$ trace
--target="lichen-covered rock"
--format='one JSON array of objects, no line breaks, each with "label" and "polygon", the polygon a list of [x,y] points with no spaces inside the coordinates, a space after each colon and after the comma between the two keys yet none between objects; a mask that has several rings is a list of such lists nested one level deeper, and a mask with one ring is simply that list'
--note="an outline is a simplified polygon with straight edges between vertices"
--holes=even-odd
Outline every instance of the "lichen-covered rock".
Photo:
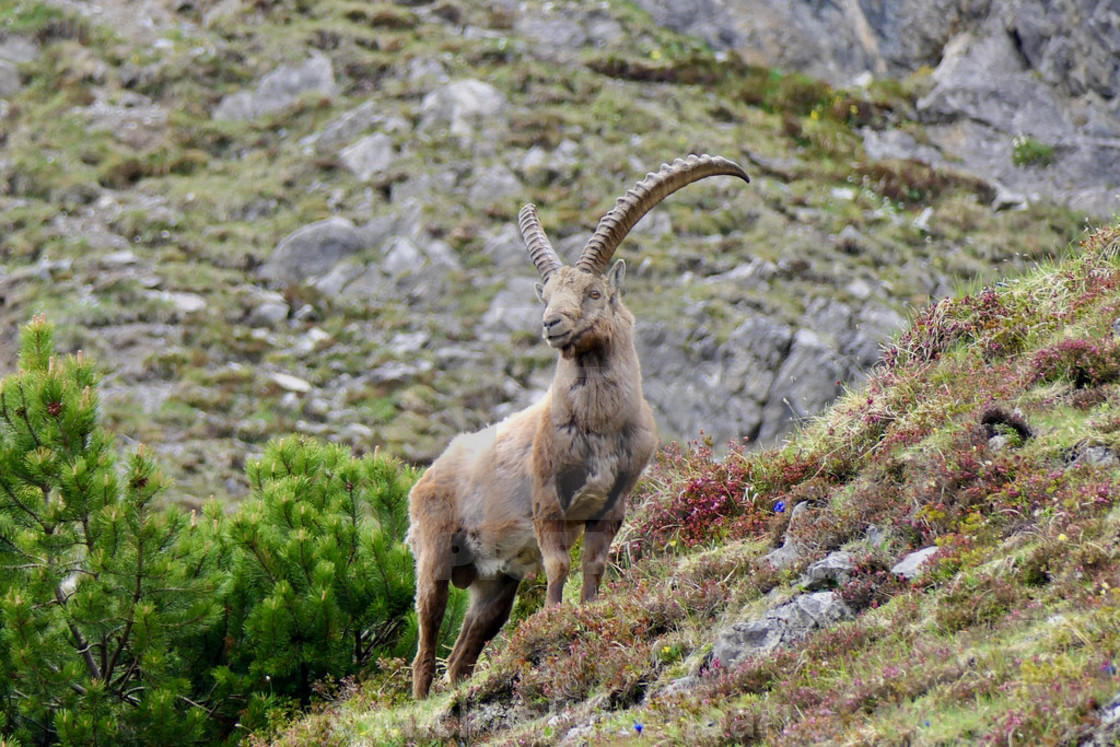
[{"label": "lichen-covered rock", "polygon": [[474,79],[465,79],[450,82],[436,89],[423,98],[420,110],[421,116],[419,130],[432,131],[445,126],[452,135],[468,138],[481,130],[493,130],[504,126],[508,103],[504,95],[492,85]]},{"label": "lichen-covered rock", "polygon": [[344,167],[351,171],[362,181],[368,181],[388,171],[396,158],[396,151],[391,137],[384,133],[374,133],[358,140],[342,150],[339,154],[339,159]]},{"label": "lichen-covered rock", "polygon": [[835,551],[830,553],[823,559],[810,564],[798,583],[803,588],[808,591],[824,590],[835,587],[842,586],[848,582],[855,567],[854,558],[850,553],[842,551]]},{"label": "lichen-covered rock", "polygon": [[798,596],[790,602],[778,606],[766,612],[762,618],[733,624],[719,633],[712,649],[712,660],[725,668],[729,667],[751,655],[764,654],[804,639],[813,631],[830,627],[840,621],[854,617],[852,611],[837,592],[823,591]]},{"label": "lichen-covered rock", "polygon": [[908,554],[891,568],[891,573],[901,576],[909,580],[912,580],[920,576],[929,560],[941,549],[935,546],[931,546]]},{"label": "lichen-covered rock", "polygon": [[277,284],[297,284],[325,274],[341,261],[360,251],[364,246],[361,235],[351,221],[340,217],[332,217],[300,228],[280,241],[268,261],[258,270],[261,277]]},{"label": "lichen-covered rock", "polygon": [[293,103],[300,96],[309,92],[315,92],[332,97],[337,90],[331,60],[323,54],[316,53],[302,63],[282,65],[262,78],[254,91],[241,91],[224,97],[212,113],[214,120],[252,120],[284,109]]}]

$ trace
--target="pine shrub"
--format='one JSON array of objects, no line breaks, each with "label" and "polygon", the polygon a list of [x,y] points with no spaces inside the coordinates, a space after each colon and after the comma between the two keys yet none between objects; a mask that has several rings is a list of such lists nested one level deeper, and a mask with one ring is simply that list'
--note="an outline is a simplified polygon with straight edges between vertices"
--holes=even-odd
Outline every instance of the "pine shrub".
[{"label": "pine shrub", "polygon": [[380,659],[404,656],[415,643],[412,560],[403,541],[407,526],[407,493],[415,474],[393,460],[375,454],[357,458],[341,447],[293,437],[268,444],[264,456],[247,468],[254,494],[233,511],[213,500],[198,514],[188,514],[160,499],[170,484],[143,446],[124,454],[100,424],[94,367],[82,356],[55,357],[52,326],[39,316],[22,331],[18,372],[0,380],[0,744],[129,744],[229,742],[309,703],[318,683],[363,675]]},{"label": "pine shrub", "polygon": [[54,358],[51,326],[39,317],[23,331],[18,373],[0,382],[0,686],[8,733],[30,743],[53,741],[82,745],[116,741],[155,742],[171,735],[189,738],[201,737],[207,713],[192,702],[178,647],[186,631],[209,624],[217,614],[215,575],[207,573],[206,547],[195,545],[190,518],[180,510],[157,508],[155,500],[168,483],[144,448],[135,449],[120,468],[110,436],[99,426],[95,373],[89,361],[81,357]]},{"label": "pine shrub", "polygon": [[381,656],[404,656],[415,642],[415,631],[408,626],[414,591],[412,558],[403,542],[408,523],[406,495],[414,477],[391,460],[375,455],[357,459],[341,446],[324,445],[308,439],[290,438],[270,443],[263,458],[247,468],[254,494],[236,514],[221,521],[220,538],[227,548],[222,566],[231,579],[229,615],[225,625],[232,639],[229,669],[244,679],[249,690],[265,688],[308,704],[316,680],[355,674]]}]

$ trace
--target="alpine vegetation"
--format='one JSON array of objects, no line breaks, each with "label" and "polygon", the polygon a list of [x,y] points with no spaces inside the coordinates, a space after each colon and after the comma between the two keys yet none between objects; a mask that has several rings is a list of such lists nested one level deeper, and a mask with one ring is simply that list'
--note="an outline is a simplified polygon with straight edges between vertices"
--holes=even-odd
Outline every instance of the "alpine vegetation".
[{"label": "alpine vegetation", "polygon": [[545,569],[548,605],[559,604],[571,563],[571,549],[584,531],[582,602],[594,599],[604,572],[609,545],[621,526],[627,497],[654,452],[657,440],[651,409],[643,397],[640,368],[633,340],[634,318],[620,300],[626,264],[620,260],[607,269],[614,251],[641,217],[676,190],[708,176],[729,175],[750,181],[742,167],[719,156],[690,155],[645,176],[602,218],[574,266],[564,266],[544,232],[534,205],[526,204],[519,213],[520,231],[541,278],[536,290],[543,305],[542,336],[560,354],[552,386],[539,402],[480,432],[457,436],[412,489],[409,500],[409,544],[416,560],[416,608],[419,624],[418,652],[413,663],[413,695],[426,698],[434,676],[437,640],[447,603],[450,584],[470,590],[469,607],[446,668],[452,684],[470,675],[485,644],[495,636],[509,617],[520,581],[528,573]]}]

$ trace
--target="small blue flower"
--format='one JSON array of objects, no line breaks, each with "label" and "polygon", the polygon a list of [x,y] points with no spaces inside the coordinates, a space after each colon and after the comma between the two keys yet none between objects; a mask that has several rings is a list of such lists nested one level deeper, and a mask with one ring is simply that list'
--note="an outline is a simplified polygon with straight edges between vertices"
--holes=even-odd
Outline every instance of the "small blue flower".
[{"label": "small blue flower", "polygon": [[634,728],[638,735],[641,735],[643,728],[643,724],[639,722],[638,722],[634,724]]},{"label": "small blue flower", "polygon": [[786,505],[784,501],[778,501],[774,506],[774,510],[776,513],[780,513],[784,512]]}]

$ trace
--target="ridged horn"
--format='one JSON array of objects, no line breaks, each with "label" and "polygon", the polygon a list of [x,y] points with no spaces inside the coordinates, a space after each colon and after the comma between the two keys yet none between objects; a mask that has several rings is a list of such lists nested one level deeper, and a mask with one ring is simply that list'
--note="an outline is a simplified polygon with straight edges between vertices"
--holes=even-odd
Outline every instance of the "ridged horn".
[{"label": "ridged horn", "polygon": [[684,159],[678,158],[671,164],[663,164],[658,172],[649,174],[617,200],[616,204],[600,221],[594,233],[585,246],[575,267],[597,273],[604,272],[618,246],[637,222],[651,209],[672,193],[689,184],[709,176],[722,175],[736,176],[749,183],[748,174],[737,164],[724,157],[693,154]]},{"label": "ridged horn", "polygon": [[531,259],[543,280],[547,279],[550,274],[561,267],[562,263],[547,237],[540,222],[535,205],[529,202],[523,206],[519,213],[519,228]]}]

